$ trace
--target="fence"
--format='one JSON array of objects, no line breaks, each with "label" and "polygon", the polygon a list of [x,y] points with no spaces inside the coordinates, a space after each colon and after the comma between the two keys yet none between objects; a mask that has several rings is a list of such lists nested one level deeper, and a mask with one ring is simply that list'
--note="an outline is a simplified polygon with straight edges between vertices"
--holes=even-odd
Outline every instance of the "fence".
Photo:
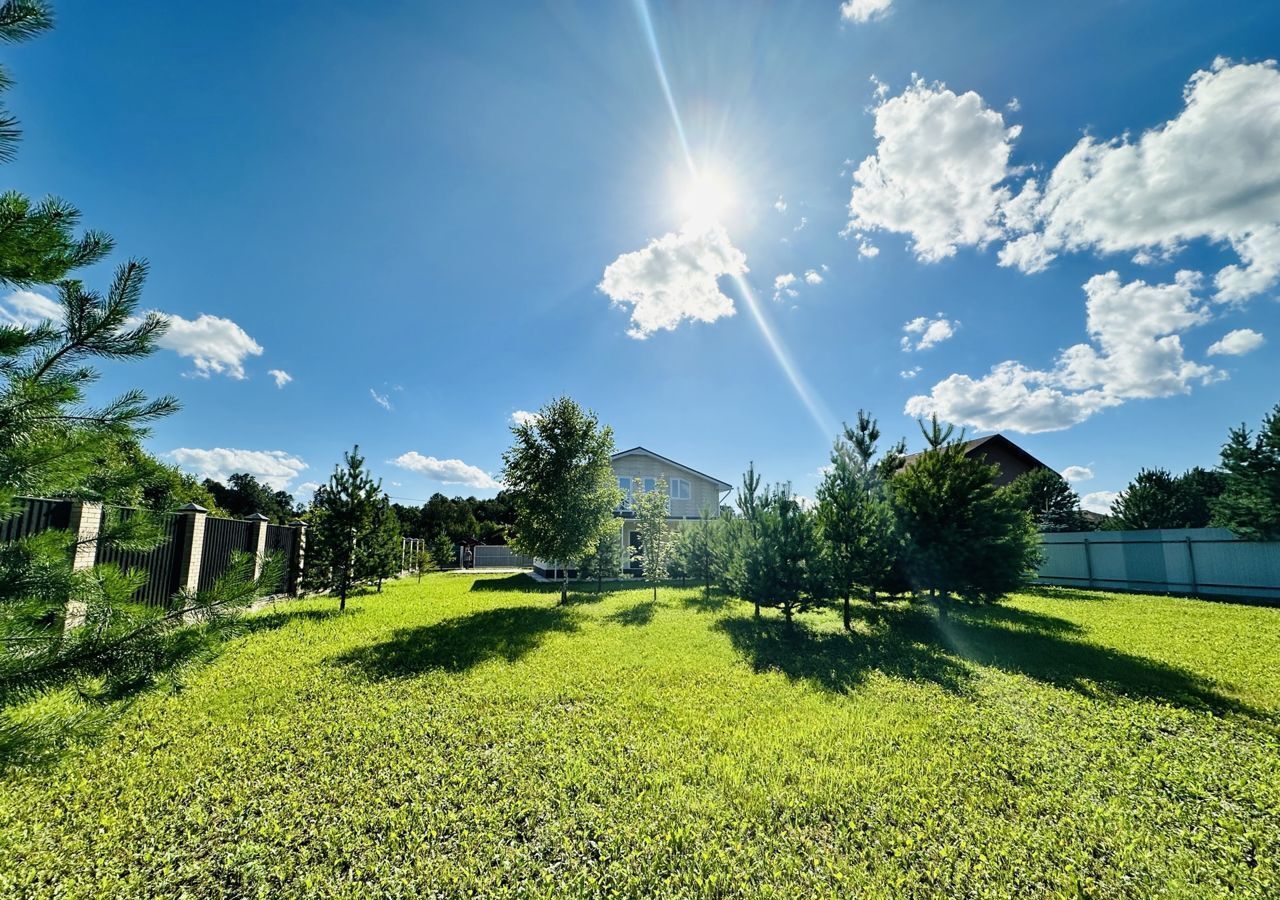
[{"label": "fence", "polygon": [[[471,548],[472,556],[471,568],[481,569],[492,568],[529,568],[533,566],[533,558],[516,554],[509,546],[501,545],[490,546],[484,545],[478,545]],[[460,548],[460,564],[465,563],[465,548]]]},{"label": "fence", "polygon": [[1043,562],[1037,573],[1037,582],[1045,584],[1135,592],[1187,594],[1193,596],[1280,599],[1280,542],[1250,542],[1238,540],[1225,528],[1050,533],[1042,535]]},{"label": "fence", "polygon": [[85,501],[20,498],[19,514],[0,522],[0,542],[10,542],[51,529],[69,529],[75,540],[72,549],[73,569],[86,569],[100,563],[112,563],[127,571],[146,571],[146,580],[134,593],[133,601],[166,608],[180,590],[196,591],[208,588],[229,568],[234,552],[243,551],[255,554],[255,575],[260,574],[262,559],[269,550],[282,553],[285,558],[284,571],[276,586],[276,593],[296,593],[305,551],[305,523],[295,521],[287,526],[270,525],[266,517],[257,514],[243,521],[210,517],[204,509],[192,503],[177,512],[164,515],[161,522],[165,537],[162,543],[147,551],[127,551],[99,538],[114,521],[138,515],[138,510]]}]

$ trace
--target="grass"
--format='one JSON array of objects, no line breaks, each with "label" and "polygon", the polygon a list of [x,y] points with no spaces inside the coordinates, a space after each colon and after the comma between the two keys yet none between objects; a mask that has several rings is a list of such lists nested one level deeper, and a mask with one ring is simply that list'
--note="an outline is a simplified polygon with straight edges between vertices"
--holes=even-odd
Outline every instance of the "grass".
[{"label": "grass", "polygon": [[937,621],[930,611],[903,603],[856,607],[855,634],[844,635],[834,611],[802,616],[792,632],[773,615],[754,621],[746,604],[678,588],[576,594],[568,606],[522,577],[433,576],[355,599],[344,616],[325,598],[294,603],[255,618],[253,631],[176,693],[146,695],[103,740],[43,770],[9,773],[0,790],[0,894],[7,896],[612,896],[1280,897],[1280,610],[1163,598],[1043,591]]}]

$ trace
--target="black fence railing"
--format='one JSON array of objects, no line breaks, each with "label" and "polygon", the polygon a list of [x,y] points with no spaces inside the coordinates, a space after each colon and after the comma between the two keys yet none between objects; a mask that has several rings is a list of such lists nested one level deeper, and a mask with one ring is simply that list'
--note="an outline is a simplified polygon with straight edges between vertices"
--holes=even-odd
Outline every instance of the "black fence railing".
[{"label": "black fence railing", "polygon": [[204,541],[197,585],[199,590],[205,590],[212,586],[218,577],[227,571],[236,552],[252,552],[257,549],[252,542],[255,532],[254,522],[208,517],[205,522]]},{"label": "black fence railing", "polygon": [[59,500],[28,498],[20,498],[21,509],[16,516],[0,521],[0,542],[12,542],[37,533],[52,529],[65,529],[69,527],[72,502],[68,500]]},{"label": "black fence railing", "polygon": [[277,525],[267,525],[265,548],[267,555],[278,555],[285,562],[275,589],[277,593],[296,593],[296,572],[297,528]]},{"label": "black fence railing", "polygon": [[[146,572],[146,580],[134,594],[133,601],[157,607],[168,607],[179,588],[179,567],[185,529],[189,523],[187,517],[176,515],[165,515],[161,523],[166,538],[158,545],[146,551],[126,551],[106,542],[98,543],[94,563],[113,563],[122,570]],[[137,510],[119,507],[105,507],[104,518],[117,516],[124,521],[138,514]]]}]

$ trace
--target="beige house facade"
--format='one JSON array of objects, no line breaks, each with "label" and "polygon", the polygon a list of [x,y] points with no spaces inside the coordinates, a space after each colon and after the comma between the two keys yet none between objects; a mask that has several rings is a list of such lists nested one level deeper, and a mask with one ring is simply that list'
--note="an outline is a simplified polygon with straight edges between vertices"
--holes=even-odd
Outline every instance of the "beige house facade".
[{"label": "beige house facade", "polygon": [[[614,454],[611,458],[612,469],[624,498],[617,511],[619,549],[625,574],[640,574],[640,567],[632,562],[632,548],[639,548],[640,542],[631,508],[631,500],[637,492],[654,489],[659,481],[666,481],[669,500],[669,522],[675,527],[683,527],[688,523],[699,520],[704,512],[711,518],[719,518],[722,501],[732,489],[732,485],[640,446]],[[562,571],[556,564],[535,559],[533,568],[540,574],[555,578]],[[570,577],[577,573],[570,569]]]}]

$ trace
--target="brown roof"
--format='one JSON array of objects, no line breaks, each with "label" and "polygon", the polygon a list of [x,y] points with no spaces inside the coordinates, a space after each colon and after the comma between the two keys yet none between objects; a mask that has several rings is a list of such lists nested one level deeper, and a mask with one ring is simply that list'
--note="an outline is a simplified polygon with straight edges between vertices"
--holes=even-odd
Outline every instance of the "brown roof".
[{"label": "brown roof", "polygon": [[[990,447],[1000,446],[1020,458],[1030,467],[1038,467],[1049,468],[1048,466],[1002,434],[997,433],[964,442],[965,456],[971,456],[977,451],[984,451]],[[906,456],[906,463],[910,464],[921,453],[914,453]]]}]

